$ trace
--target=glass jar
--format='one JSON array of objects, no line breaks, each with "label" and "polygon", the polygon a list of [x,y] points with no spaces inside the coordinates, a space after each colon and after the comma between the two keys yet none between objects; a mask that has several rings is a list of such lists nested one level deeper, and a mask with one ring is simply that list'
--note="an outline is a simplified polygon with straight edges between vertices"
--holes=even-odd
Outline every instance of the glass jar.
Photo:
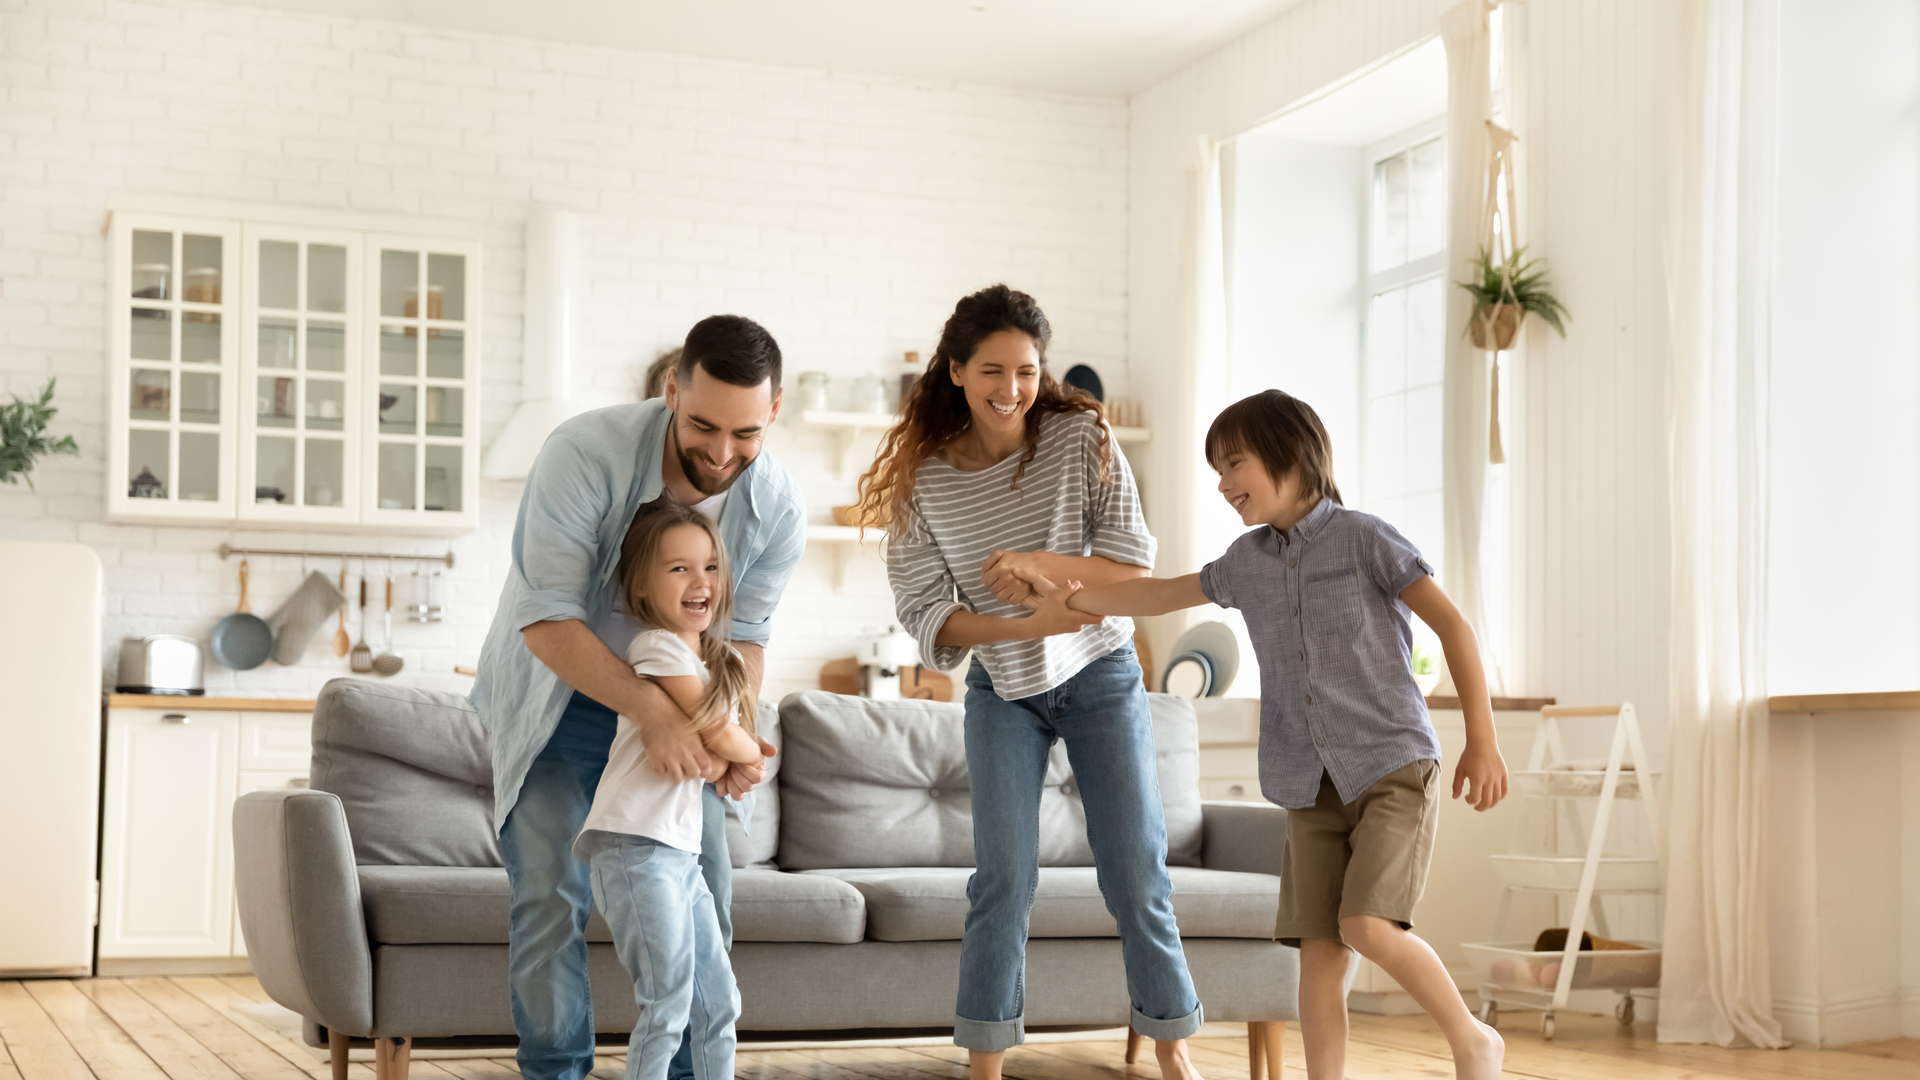
[{"label": "glass jar", "polygon": [[863,374],[854,379],[852,409],[859,412],[884,413],[890,411],[889,391],[885,382],[880,376],[872,374]]},{"label": "glass jar", "polygon": [[829,408],[828,389],[830,380],[826,373],[818,371],[807,371],[799,375],[794,408],[802,411],[811,410],[825,410]]}]

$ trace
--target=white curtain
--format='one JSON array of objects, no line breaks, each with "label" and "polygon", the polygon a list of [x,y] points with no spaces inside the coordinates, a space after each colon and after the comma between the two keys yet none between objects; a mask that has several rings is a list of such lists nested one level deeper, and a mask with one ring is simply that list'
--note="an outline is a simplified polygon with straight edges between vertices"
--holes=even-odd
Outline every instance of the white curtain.
[{"label": "white curtain", "polygon": [[1463,336],[1473,309],[1470,296],[1450,283],[1474,277],[1470,266],[1482,230],[1489,151],[1487,125],[1490,92],[1488,6],[1484,0],[1467,0],[1441,13],[1440,26],[1448,62],[1447,162],[1449,234],[1445,364],[1443,382],[1444,563],[1441,569],[1447,594],[1474,630],[1481,644],[1490,689],[1495,696],[1506,691],[1490,631],[1482,539],[1485,526],[1491,386],[1490,357]]},{"label": "white curtain", "polygon": [[1786,1045],[1771,1007],[1764,836],[1768,718],[1765,679],[1768,359],[1775,138],[1775,37],[1778,25],[1774,0],[1684,0],[1674,56],[1667,265],[1672,341],[1668,412],[1672,549],[1670,619],[1671,832],[1659,1035],[1662,1041],[1774,1047]]},{"label": "white curtain", "polygon": [[1170,445],[1179,464],[1172,478],[1180,490],[1170,502],[1179,508],[1179,520],[1163,525],[1158,573],[1163,577],[1193,572],[1218,555],[1243,528],[1216,491],[1217,478],[1204,457],[1204,436],[1213,419],[1227,404],[1226,317],[1219,143],[1208,136],[1198,136],[1190,148],[1187,172],[1187,200],[1181,252],[1183,284],[1180,367],[1190,377],[1176,386],[1186,397],[1173,412],[1182,419]]}]

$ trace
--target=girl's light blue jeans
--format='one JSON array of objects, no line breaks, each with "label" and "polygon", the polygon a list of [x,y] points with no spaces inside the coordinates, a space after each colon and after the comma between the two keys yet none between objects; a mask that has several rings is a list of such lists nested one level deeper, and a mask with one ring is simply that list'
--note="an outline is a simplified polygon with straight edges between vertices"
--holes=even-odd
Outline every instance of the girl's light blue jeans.
[{"label": "girl's light blue jeans", "polygon": [[1011,702],[998,697],[984,668],[976,659],[967,676],[965,739],[970,776],[976,869],[968,884],[969,905],[961,956],[954,1042],[967,1050],[997,1052],[1024,1042],[1024,960],[1029,917],[1038,883],[1038,816],[1048,757],[1054,739],[1064,739],[1084,808],[1098,882],[1121,939],[1133,1029],[1154,1040],[1183,1040],[1198,1031],[1204,1018],[1188,971],[1172,907],[1172,884],[1166,869],[1167,840],[1158,784],[1151,718],[1134,649],[1127,646],[1095,661],[1052,691]]},{"label": "girl's light blue jeans", "polygon": [[697,1080],[732,1080],[740,1002],[711,895],[702,876],[697,855],[639,836],[599,833],[591,862],[593,898],[608,922],[620,960],[633,980],[635,1000],[642,1011],[630,1038],[625,1080],[664,1080],[685,1032],[690,1042],[692,1071]]}]

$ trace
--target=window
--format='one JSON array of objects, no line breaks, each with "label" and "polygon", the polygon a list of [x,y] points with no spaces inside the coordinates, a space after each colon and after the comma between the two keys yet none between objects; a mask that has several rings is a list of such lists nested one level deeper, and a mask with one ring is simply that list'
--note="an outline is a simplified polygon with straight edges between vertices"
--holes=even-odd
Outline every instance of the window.
[{"label": "window", "polygon": [[1365,159],[1368,167],[1364,281],[1364,358],[1361,375],[1363,447],[1357,507],[1381,517],[1405,534],[1436,567],[1443,559],[1442,389],[1444,361],[1446,207],[1444,140],[1428,125],[1372,149]]}]

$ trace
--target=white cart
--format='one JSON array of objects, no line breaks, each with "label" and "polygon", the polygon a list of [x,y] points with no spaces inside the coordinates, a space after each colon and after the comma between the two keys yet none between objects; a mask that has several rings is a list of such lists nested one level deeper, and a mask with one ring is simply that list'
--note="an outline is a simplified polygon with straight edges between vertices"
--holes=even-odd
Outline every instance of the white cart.
[{"label": "white cart", "polygon": [[[1611,937],[1599,896],[1614,894],[1661,895],[1665,863],[1655,782],[1660,774],[1650,771],[1633,705],[1544,708],[1527,769],[1514,773],[1515,793],[1528,802],[1510,854],[1492,858],[1505,883],[1493,920],[1491,942],[1463,946],[1481,978],[1479,1017],[1495,1025],[1500,1005],[1542,1010],[1542,1033],[1553,1039],[1556,1011],[1564,1007],[1575,989],[1613,989],[1621,996],[1614,1014],[1623,1027],[1634,1022],[1634,991],[1658,992],[1661,956],[1658,942],[1633,942],[1640,950],[1580,951],[1583,934]],[[1513,897],[1521,891],[1573,896],[1565,949],[1553,952],[1535,951],[1533,940],[1514,941],[1505,925]],[[1568,758],[1561,726],[1563,720],[1614,720],[1610,752],[1603,769]],[[1618,799],[1638,799],[1652,857],[1612,857],[1604,854]],[[1559,850],[1562,817],[1577,799],[1593,805],[1592,828],[1583,854]],[[1528,832],[1545,827],[1552,838],[1546,853],[1521,853]]]}]

